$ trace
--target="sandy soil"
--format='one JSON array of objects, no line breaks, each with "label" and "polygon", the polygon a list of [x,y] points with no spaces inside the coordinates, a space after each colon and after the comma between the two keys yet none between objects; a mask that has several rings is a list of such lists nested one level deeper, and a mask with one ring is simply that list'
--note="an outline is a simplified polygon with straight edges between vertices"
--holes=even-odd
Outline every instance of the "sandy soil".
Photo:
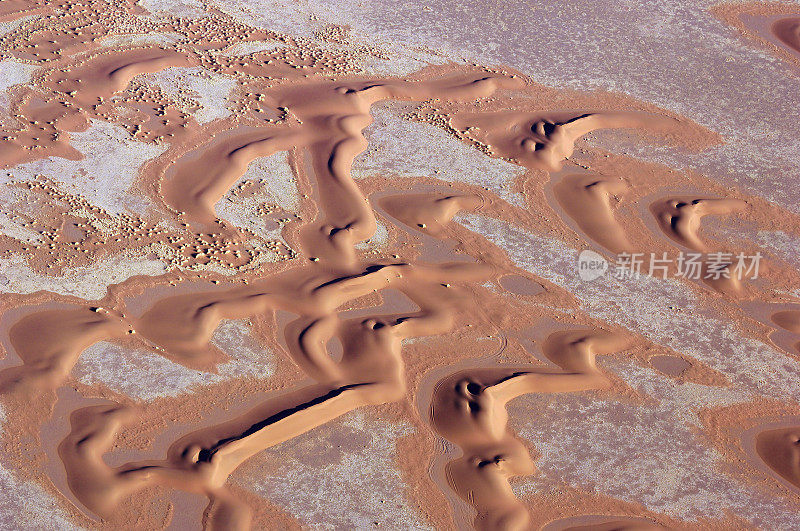
[{"label": "sandy soil", "polygon": [[[0,0],[0,489],[0,528],[7,529],[792,529],[800,525],[800,230],[797,116],[800,70],[800,7],[792,4],[673,2],[655,8],[644,2],[509,4],[482,2],[382,3],[197,0]],[[624,274],[620,257],[649,257],[640,274]]]}]

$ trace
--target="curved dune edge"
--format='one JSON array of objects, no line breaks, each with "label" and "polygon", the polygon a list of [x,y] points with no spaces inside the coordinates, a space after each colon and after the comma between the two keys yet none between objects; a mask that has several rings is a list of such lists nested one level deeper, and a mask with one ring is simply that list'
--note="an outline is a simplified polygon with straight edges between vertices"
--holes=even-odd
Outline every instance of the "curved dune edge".
[{"label": "curved dune edge", "polygon": [[[236,503],[224,484],[232,471],[254,454],[359,406],[397,400],[405,393],[398,344],[403,338],[445,332],[452,318],[444,294],[451,282],[484,280],[491,276],[491,268],[467,264],[428,266],[393,264],[356,269],[354,262],[332,252],[315,252],[321,260],[309,270],[305,269],[236,289],[163,298],[136,318],[98,307],[36,313],[15,323],[11,339],[25,365],[0,373],[3,389],[8,392],[52,390],[63,381],[83,348],[99,339],[136,334],[174,360],[192,367],[209,367],[219,360],[205,347],[218,321],[261,313],[277,308],[305,315],[291,326],[288,341],[295,361],[320,384],[271,402],[236,420],[182,438],[172,445],[165,460],[128,463],[113,469],[101,459],[132,412],[124,407],[102,406],[81,409],[71,416],[71,432],[59,446],[73,494],[89,509],[99,515],[111,514],[121,499],[147,486],[162,485],[208,495],[211,525],[248,527],[248,508]],[[618,349],[605,346],[625,343],[618,339],[567,336],[563,345],[554,339],[547,355],[564,370],[563,375],[520,370],[505,375],[506,369],[489,370],[485,385],[502,405],[516,396],[530,392],[565,392],[605,387],[607,380],[595,370],[593,355]],[[341,304],[386,287],[398,288],[423,309],[419,315],[340,322],[335,311]],[[445,223],[460,209],[478,206],[475,198],[448,196],[444,198],[410,198],[422,206],[401,211],[410,225]],[[525,520],[515,501],[507,499],[498,506],[483,507],[483,519]],[[507,478],[502,474],[476,486],[487,489],[488,497],[508,495]],[[334,336],[343,341],[345,357],[339,364],[332,364],[324,346]],[[510,461],[521,460],[510,465],[511,473],[528,473],[529,456],[515,453],[513,445],[503,437],[498,444],[512,445]],[[35,350],[27,342],[43,324],[59,332],[52,337],[38,337]],[[506,460],[495,454],[476,463],[488,473]],[[357,238],[352,237],[340,243],[346,258]],[[363,370],[372,355],[382,370]],[[349,355],[358,371],[348,372]],[[360,239],[368,239],[375,229],[365,230]],[[492,419],[492,434],[501,431]],[[316,241],[311,237],[308,248],[314,250]],[[466,487],[454,483],[457,493]],[[342,271],[355,270],[352,274],[341,276]]]},{"label": "curved dune edge", "polygon": [[[58,446],[72,492],[89,510],[107,518],[123,497],[154,482],[208,495],[218,525],[248,527],[247,509],[234,502],[223,486],[232,471],[254,454],[360,406],[398,400],[405,392],[399,349],[402,338],[444,332],[453,320],[441,292],[453,282],[486,278],[486,266],[458,264],[431,267],[404,265],[372,266],[358,274],[341,277],[324,273],[329,266],[354,267],[353,244],[374,234],[375,222],[370,208],[352,208],[366,201],[349,178],[349,161],[364,145],[357,137],[365,119],[343,118],[332,123],[354,123],[349,133],[322,146],[328,153],[326,167],[318,168],[316,178],[324,204],[345,205],[343,214],[356,219],[337,227],[329,217],[323,231],[333,244],[324,250],[317,247],[320,238],[310,238],[309,249],[323,261],[313,269],[323,275],[291,274],[270,290],[264,282],[233,291],[173,297],[158,302],[136,319],[98,307],[34,313],[12,325],[10,339],[24,364],[0,372],[0,388],[11,393],[46,391],[60,385],[84,348],[100,339],[135,333],[173,359],[192,367],[210,366],[216,361],[205,347],[221,319],[242,317],[275,308],[304,315],[289,327],[293,335],[286,338],[297,363],[320,384],[282,398],[284,408],[268,416],[262,409],[275,407],[274,402],[256,409],[252,415],[197,434],[198,441],[186,436],[172,446],[165,462],[132,463],[112,470],[102,458],[129,412],[123,408],[101,406],[86,408],[72,414],[72,433]],[[395,319],[357,319],[341,322],[334,311],[343,303],[386,287],[397,287],[422,309],[419,315]],[[225,174],[237,176],[255,155],[242,146],[232,149],[223,160],[220,179],[212,170],[210,183],[199,183],[206,192],[188,194],[195,199],[192,214],[211,209],[226,188],[236,181]],[[391,91],[372,86],[359,90],[330,88],[335,97],[368,108],[374,95],[392,95]],[[453,97],[474,97],[492,90],[496,82],[486,78],[450,88]],[[342,360],[335,364],[328,355],[326,344],[336,335],[345,347]],[[374,366],[366,380],[360,375],[370,365]],[[301,115],[311,126],[318,127],[311,116]],[[36,335],[43,325],[51,334]],[[458,210],[450,205],[448,218]],[[330,191],[327,198],[323,191],[327,183]],[[394,96],[410,96],[406,91]],[[436,216],[441,203],[433,208]],[[445,81],[438,87],[453,85]]]},{"label": "curved dune edge", "polygon": [[[747,202],[736,199],[676,197],[663,199],[652,203],[649,208],[662,232],[671,239],[692,251],[703,253],[700,275],[703,282],[716,291],[727,295],[736,297],[743,292],[743,278],[749,271],[739,271],[737,262],[731,261],[725,265],[712,263],[709,254],[709,246],[700,238],[699,231],[702,218],[709,215],[723,215],[745,211]],[[724,273],[717,275],[711,270],[712,266]]]},{"label": "curved dune edge", "polygon": [[[293,322],[287,330],[287,341],[296,362],[319,383],[309,388],[302,388],[256,408],[248,415],[180,439],[170,447],[166,461],[160,462],[130,463],[112,470],[102,459],[127,413],[124,408],[102,406],[83,409],[72,415],[72,432],[59,447],[73,493],[91,510],[100,515],[109,515],[120,499],[134,491],[152,484],[160,484],[208,495],[212,503],[224,503],[226,478],[244,461],[256,453],[315,427],[357,407],[400,400],[405,394],[400,343],[406,337],[440,333],[448,329],[452,321],[443,283],[485,278],[487,268],[468,264],[432,267],[388,266],[353,277],[325,282],[314,287],[306,300],[254,291],[239,293],[239,297],[202,295],[163,300],[160,306],[169,308],[170,320],[157,308],[146,313],[139,321],[141,331],[149,340],[156,341],[157,333],[147,326],[154,321],[160,329],[170,328],[172,334],[165,334],[177,347],[164,350],[181,350],[181,337],[190,338],[199,348],[222,319],[263,311],[269,305],[310,316]],[[418,314],[404,317],[340,320],[332,311],[346,301],[386,287],[397,288],[423,309]],[[331,337],[337,337],[343,344],[343,359],[336,364],[329,356],[325,347]],[[77,326],[72,330],[62,330],[62,336],[70,337],[69,331],[88,343],[84,326]],[[40,382],[29,373],[26,383]],[[234,520],[245,522],[246,516],[236,516]],[[241,512],[230,508],[221,513]]]},{"label": "curved dune edge", "polygon": [[555,113],[546,114],[504,111],[506,112],[463,113],[453,116],[452,126],[467,133],[469,138],[485,149],[488,154],[505,158],[528,168],[549,171],[560,171],[564,160],[573,154],[575,141],[590,132],[600,129],[629,128],[638,128],[658,130],[669,130],[679,127],[678,121],[671,117],[641,112]]},{"label": "curved dune edge", "polygon": [[[769,316],[770,321],[779,327],[770,336],[778,347],[789,351],[790,352],[800,354],[800,340],[797,339],[800,334],[800,310],[783,310],[774,313]],[[788,337],[778,338],[783,335],[782,330],[789,333]]]},{"label": "curved dune edge", "polygon": [[743,210],[747,205],[742,200],[711,198],[668,198],[657,201],[650,205],[650,210],[657,221],[662,231],[673,240],[690,249],[703,252],[709,248],[701,239],[698,233],[702,218],[708,215],[724,215]]},{"label": "curved dune edge", "polygon": [[129,83],[136,75],[158,71],[171,66],[185,66],[190,63],[186,57],[174,51],[154,48],[124,50],[120,53],[100,55],[83,60],[74,70],[57,71],[46,74],[43,83],[58,94],[57,100],[43,104],[34,92],[20,104],[20,111],[27,119],[24,129],[17,132],[0,145],[0,167],[10,167],[21,162],[49,156],[58,156],[71,159],[83,158],[68,143],[69,136],[61,133],[85,130],[88,126],[88,114],[82,109],[92,109],[99,117],[108,117],[112,107],[110,97],[127,87]]},{"label": "curved dune edge", "polygon": [[[380,259],[358,252],[355,245],[375,236],[377,221],[364,192],[349,176],[353,159],[366,148],[371,105],[385,101],[458,103],[482,100],[527,86],[522,77],[475,68],[430,69],[416,81],[348,75],[338,82],[306,77],[319,72],[338,74],[345,60],[331,55],[287,52],[213,65],[224,74],[287,76],[274,84],[258,80],[243,88],[234,119],[204,126],[145,89],[118,107],[149,117],[140,124],[115,113],[111,99],[135,82],[136,75],[177,66],[209,65],[207,54],[150,46],[98,52],[90,43],[94,29],[85,36],[76,36],[73,53],[91,52],[42,72],[37,90],[25,91],[15,107],[26,119],[14,141],[0,146],[0,162],[6,166],[52,156],[79,159],[82,155],[69,144],[69,132],[84,131],[95,118],[123,125],[136,140],[169,144],[167,153],[141,171],[140,184],[166,212],[165,218],[188,228],[198,239],[192,244],[174,244],[182,251],[197,256],[219,256],[240,273],[240,249],[224,242],[246,238],[213,210],[254,160],[286,150],[305,194],[299,223],[283,232],[303,261],[260,268],[246,277],[176,275],[131,281],[133,297],[117,285],[101,303],[41,294],[13,299],[21,308],[7,323],[9,348],[0,371],[0,392],[5,400],[51,408],[57,392],[74,384],[71,373],[83,350],[101,340],[127,340],[192,369],[212,371],[227,357],[209,343],[223,319],[260,318],[278,311],[293,314],[280,330],[290,360],[308,380],[272,394],[248,411],[170,439],[163,457],[107,464],[126,431],[139,420],[139,407],[104,390],[96,396],[112,397],[111,403],[78,407],[69,414],[69,425],[56,446],[70,492],[86,512],[112,521],[125,512],[122,506],[145,490],[190,492],[208,499],[203,522],[208,529],[244,529],[256,526],[253,505],[242,498],[229,478],[250,457],[357,408],[412,400],[402,340],[443,334],[485,314],[474,287],[495,279],[508,292],[547,297],[545,305],[573,310],[569,296],[541,283],[542,290],[504,280],[514,268],[484,241],[478,262],[434,263]],[[507,403],[527,393],[561,393],[611,389],[613,379],[596,368],[595,356],[625,349],[631,337],[624,333],[603,331],[596,322],[591,329],[555,331],[543,344],[544,355],[558,370],[517,361],[450,373],[434,387],[429,425],[465,453],[447,464],[449,487],[477,511],[477,528],[524,528],[532,521],[528,508],[512,492],[508,478],[532,474],[535,467],[526,447],[508,429]],[[626,128],[670,134],[684,126],[678,119],[655,113],[573,110],[546,112],[456,112],[449,122],[487,155],[512,161],[527,170],[521,188],[542,175],[564,169],[583,135],[602,128]],[[630,249],[634,243],[615,215],[615,195],[626,193],[626,184],[607,176],[569,176],[553,188],[560,205],[587,235],[611,251]],[[377,200],[389,214],[416,232],[439,239],[463,229],[450,221],[460,211],[482,210],[516,221],[509,211],[466,186],[451,193],[397,194]],[[705,246],[697,234],[700,218],[716,208],[703,202],[703,208],[675,212],[669,229],[685,242]],[[391,290],[401,294],[416,308],[395,311],[368,306]],[[491,321],[502,334],[526,310],[514,307],[514,312]],[[191,43],[197,48],[214,47],[214,31]],[[611,527],[636,524],[614,516]],[[26,9],[29,3],[12,0],[11,10]],[[724,284],[719,291],[740,292],[741,286]],[[338,360],[328,346],[333,339],[340,347]],[[43,47],[41,60],[50,60],[54,49]],[[355,308],[363,313],[342,315]]]},{"label": "curved dune edge", "polygon": [[763,431],[756,436],[755,445],[756,451],[763,461],[778,475],[796,487],[800,488],[800,426],[790,428],[781,428]]},{"label": "curved dune edge", "polygon": [[565,211],[578,225],[584,233],[607,249],[615,253],[630,252],[633,248],[622,225],[614,216],[614,205],[618,200],[618,195],[623,193],[628,187],[622,180],[604,176],[578,174],[565,176],[552,189],[558,202]]},{"label": "curved dune edge", "polygon": [[492,93],[496,88],[520,86],[520,82],[510,78],[492,76],[475,79],[437,80],[429,83],[367,82],[354,85],[340,84],[324,84],[286,91],[280,90],[264,99],[274,108],[290,108],[297,123],[233,138],[215,146],[184,166],[179,162],[172,173],[162,185],[165,201],[191,222],[198,222],[207,227],[214,223],[213,207],[242,174],[252,160],[278,151],[307,147],[311,150],[313,168],[325,219],[315,227],[306,227],[302,236],[304,245],[310,256],[335,262],[343,267],[352,267],[356,260],[353,245],[372,236],[375,230],[375,220],[371,209],[348,174],[353,158],[367,147],[361,132],[371,121],[369,109],[373,103],[386,99],[427,99],[436,94],[439,98],[456,100],[483,97]]},{"label": "curved dune edge", "polygon": [[[71,416],[71,432],[58,447],[72,491],[83,504],[98,515],[110,515],[121,499],[143,488],[157,484],[203,494],[209,497],[209,525],[230,528],[249,526],[248,509],[234,499],[225,486],[228,475],[253,454],[357,407],[397,400],[405,393],[399,347],[402,338],[441,333],[450,327],[452,309],[445,295],[451,282],[480,281],[491,277],[491,268],[469,264],[422,266],[404,264],[372,265],[360,269],[334,252],[319,252],[320,263],[278,279],[252,283],[245,288],[163,298],[136,318],[98,307],[38,312],[15,323],[11,339],[25,366],[0,372],[4,392],[51,391],[63,381],[83,348],[99,339],[137,334],[175,360],[193,367],[209,367],[217,361],[204,347],[220,320],[253,315],[277,308],[305,315],[290,327],[288,341],[295,361],[320,383],[259,407],[245,417],[186,436],[173,444],[165,460],[129,463],[112,469],[102,459],[131,410],[114,406],[98,406],[79,410]],[[503,368],[473,375],[474,379],[486,378],[487,397],[503,403],[528,392],[565,392],[604,387],[608,382],[594,367],[594,354],[614,351],[625,342],[617,338],[565,335],[546,348],[547,354],[565,373],[541,373],[521,367],[506,375]],[[339,322],[335,310],[342,304],[386,287],[397,288],[423,309],[418,315]],[[507,479],[489,474],[507,458],[497,453],[476,463],[490,475],[488,484],[476,483],[493,498],[508,492]],[[445,224],[456,211],[451,196],[444,201],[422,201],[427,207],[409,221],[430,219]],[[525,517],[510,499],[489,507],[481,518],[521,523]],[[526,473],[529,456],[515,453],[512,443],[502,436],[499,445],[510,444],[510,472]],[[333,364],[324,348],[329,338],[336,336],[345,344],[343,361]],[[43,325],[59,333],[36,338],[37,345],[29,342]],[[341,243],[346,258],[355,237]],[[502,431],[492,419],[490,433]],[[364,370],[373,360],[380,369]],[[365,230],[361,238],[369,238],[374,231]],[[465,487],[453,483],[457,493]],[[347,369],[351,360],[357,371]]]},{"label": "curved dune edge", "polygon": [[795,499],[799,489],[778,472],[790,472],[797,462],[795,450],[792,446],[792,433],[798,434],[796,428],[800,413],[797,404],[765,397],[759,397],[746,402],[730,406],[710,407],[700,412],[701,432],[713,442],[713,447],[726,457],[727,461],[740,463],[740,468],[734,471],[735,476],[742,478],[756,478],[773,497]]},{"label": "curved dune edge", "polygon": [[[796,5],[781,3],[748,2],[744,3],[721,3],[711,7],[709,12],[726,24],[736,29],[746,38],[767,50],[777,57],[795,66],[800,68],[800,55],[798,55],[798,38],[796,22],[800,13]],[[752,19],[760,19],[763,24],[756,24],[752,23]],[[746,21],[748,17],[752,18]]]},{"label": "curved dune edge", "polygon": [[776,21],[770,27],[771,32],[782,42],[791,48],[800,53],[800,17],[787,17]]},{"label": "curved dune edge", "polygon": [[[370,238],[375,229],[374,217],[364,198],[349,178],[349,162],[364,146],[360,131],[370,119],[362,109],[361,114],[346,114],[334,121],[326,114],[321,123],[353,123],[353,130],[324,131],[335,139],[321,146],[315,176],[322,203],[345,208],[323,212],[329,216],[305,234],[304,249],[319,261],[310,271],[292,272],[275,281],[255,282],[245,288],[171,297],[158,301],[137,318],[99,307],[35,313],[14,324],[10,337],[24,365],[0,372],[0,385],[5,392],[44,392],[58,386],[69,373],[82,349],[98,340],[135,334],[167,356],[192,368],[210,367],[220,360],[207,347],[211,334],[222,319],[239,318],[277,308],[305,316],[290,326],[287,339],[294,361],[319,383],[256,409],[249,415],[174,442],[165,461],[132,463],[111,469],[102,458],[129,413],[125,408],[101,406],[82,409],[71,416],[72,433],[58,446],[73,493],[91,512],[108,517],[123,497],[155,483],[206,495],[222,525],[248,526],[247,509],[234,503],[224,486],[229,475],[244,461],[256,453],[358,407],[398,400],[405,392],[398,346],[403,338],[444,332],[453,320],[441,294],[454,282],[488,278],[485,265],[415,266],[404,264],[373,266],[354,274],[336,276],[335,271],[355,270],[354,243]],[[260,135],[210,149],[211,157],[197,159],[204,169],[223,152],[218,171],[208,171],[209,181],[183,183],[201,192],[187,194],[191,201],[182,211],[190,221],[213,224],[213,206],[254,157],[270,154],[269,138]],[[401,290],[422,309],[421,314],[392,320],[378,319],[340,321],[334,310],[344,303],[388,286]],[[478,198],[450,196],[434,199],[387,200],[386,204],[411,226],[430,225],[432,235],[460,209],[477,207]],[[553,380],[576,380],[562,390],[602,387],[606,380],[594,372],[593,353],[580,351],[554,360],[569,373]],[[328,86],[331,97],[368,110],[374,96],[414,97],[414,88],[393,94],[391,90],[371,85],[360,90]],[[492,78],[483,78],[465,83],[437,82],[438,94],[465,97],[485,94],[497,84]],[[529,389],[523,382],[546,379],[532,390],[547,390],[557,383],[531,372],[491,384],[492,390],[511,389],[504,402]],[[344,357],[338,364],[331,361],[325,347],[330,337],[338,337],[344,346]],[[297,109],[298,121],[310,128],[321,128],[312,115]],[[545,167],[553,167],[569,150],[546,154]],[[183,174],[179,166],[167,183],[177,190]],[[506,507],[489,510],[486,518],[505,518]],[[585,123],[580,130],[618,123],[613,120]],[[382,369],[368,371],[368,381],[360,375],[371,362]],[[52,332],[30,340],[43,325]],[[492,496],[509,489],[490,485]],[[165,188],[166,201],[179,197]],[[291,137],[300,126],[287,127]],[[571,340],[581,344],[585,337]]]},{"label": "curved dune edge", "polygon": [[800,310],[784,310],[772,314],[770,318],[774,323],[784,329],[796,334],[800,334]]},{"label": "curved dune edge", "polygon": [[77,67],[66,72],[55,72],[46,78],[45,84],[69,97],[68,101],[80,108],[101,104],[115,93],[125,89],[133,78],[139,74],[155,72],[173,66],[187,66],[191,63],[188,58],[175,51],[156,48],[127,49],[120,52],[100,54],[86,58]]},{"label": "curved dune edge", "polygon": [[459,447],[464,455],[446,464],[446,476],[452,489],[478,512],[473,525],[478,529],[524,529],[529,526],[530,516],[526,507],[515,496],[508,481],[510,477],[533,474],[535,468],[526,448],[507,429],[508,416],[505,404],[519,396],[530,393],[563,393],[605,388],[611,384],[596,367],[594,356],[618,351],[626,346],[628,338],[607,332],[581,330],[558,332],[547,338],[543,350],[548,359],[561,368],[561,372],[545,370],[537,366],[477,369],[453,374],[439,381],[433,392],[430,408],[431,424],[439,434]]}]

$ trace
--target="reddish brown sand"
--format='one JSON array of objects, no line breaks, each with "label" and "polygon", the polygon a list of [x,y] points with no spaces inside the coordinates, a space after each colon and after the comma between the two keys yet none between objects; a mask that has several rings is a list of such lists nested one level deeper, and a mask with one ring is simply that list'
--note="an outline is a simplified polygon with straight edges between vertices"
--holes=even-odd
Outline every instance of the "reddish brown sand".
[{"label": "reddish brown sand", "polygon": [[770,28],[773,34],[782,42],[789,47],[800,53],[800,17],[786,17],[774,22]]},{"label": "reddish brown sand", "polygon": [[780,476],[800,489],[800,427],[766,430],[756,437],[756,450],[765,463]]},{"label": "reddish brown sand", "polygon": [[777,312],[771,316],[771,320],[780,327],[796,334],[800,334],[800,310],[787,310],[783,311]]},{"label": "reddish brown sand", "polygon": [[508,481],[509,477],[534,473],[534,465],[526,448],[507,429],[508,416],[505,407],[510,400],[523,394],[570,392],[608,387],[610,383],[595,366],[595,355],[618,351],[626,346],[626,340],[613,334],[590,331],[556,332],[548,338],[543,348],[548,359],[560,367],[560,371],[545,370],[536,366],[475,369],[456,373],[440,381],[434,390],[431,405],[433,424],[438,433],[459,446],[463,453],[462,457],[448,463],[446,473],[450,487],[478,511],[473,525],[478,529],[525,529],[531,524],[527,509],[515,496]]},{"label": "reddish brown sand", "polygon": [[[644,402],[621,378],[597,366],[596,356],[626,357],[675,379],[719,387],[725,380],[710,368],[658,347],[634,332],[591,318],[568,291],[515,266],[504,249],[453,221],[460,212],[476,212],[579,247],[597,244],[608,252],[693,250],[706,253],[733,247],[704,236],[704,216],[739,217],[766,231],[780,218],[787,233],[800,234],[799,216],[703,176],[589,150],[581,138],[601,129],[626,129],[648,140],[695,150],[719,141],[715,134],[676,114],[615,95],[558,93],[508,69],[450,64],[428,67],[404,77],[366,75],[355,66],[358,57],[236,23],[213,9],[201,20],[140,18],[145,8],[127,2],[0,2],[0,18],[10,20],[55,9],[59,14],[46,28],[22,29],[14,53],[40,67],[31,86],[17,89],[10,108],[15,123],[2,129],[0,164],[13,176],[15,166],[52,157],[82,160],[69,137],[100,121],[122,126],[133,142],[164,147],[164,153],[141,166],[129,195],[147,199],[154,208],[144,214],[113,215],[43,177],[12,185],[30,196],[39,213],[13,215],[43,238],[41,245],[2,235],[2,257],[20,257],[34,273],[56,277],[73,268],[92,266],[134,250],[168,261],[169,270],[161,276],[136,276],[112,285],[98,301],[44,291],[6,295],[2,303],[0,387],[5,414],[3,458],[24,477],[41,485],[79,526],[118,528],[165,528],[179,520],[173,509],[146,510],[183,492],[206,508],[193,516],[209,529],[297,528],[293,517],[231,480],[252,458],[357,409],[388,411],[413,425],[423,446],[396,459],[408,491],[429,523],[441,528],[465,525],[489,529],[658,529],[693,525],[627,502],[596,496],[590,508],[575,502],[568,511],[536,506],[511,488],[515,477],[536,474],[535,453],[509,426],[508,402],[524,395],[586,393]],[[147,404],[105,387],[80,384],[72,372],[84,351],[99,341],[150,351],[192,370],[214,372],[229,357],[211,342],[223,321],[247,318],[253,323],[260,341],[282,355],[278,372],[269,382],[238,378]],[[525,198],[523,207],[509,204],[487,188],[417,176],[403,184],[383,175],[356,181],[350,173],[355,158],[370,147],[363,131],[372,123],[371,109],[384,101],[406,107],[405,119],[431,123],[483,154],[519,165],[520,177],[508,185]],[[267,225],[280,227],[282,242],[267,242],[272,259],[253,246],[254,232],[220,218],[219,201],[247,196],[240,180],[252,162],[285,151],[299,194],[298,209],[277,221],[258,210]],[[202,125],[183,104],[141,81],[142,75],[190,65],[237,80],[227,117]],[[765,301],[798,285],[798,272],[775,261],[764,284],[726,279],[706,283],[678,282],[710,308],[721,299],[744,335],[766,340],[770,331],[740,317],[738,300]],[[800,487],[800,454],[797,429],[763,431],[757,438],[757,454],[778,476]],[[103,47],[102,38],[128,28],[182,35],[178,44]],[[236,42],[272,40],[287,48],[234,59],[212,53]],[[797,19],[783,19],[772,26],[777,38],[797,49]],[[798,311],[780,311],[771,320],[789,332],[800,334]],[[379,223],[390,224],[384,250],[364,250],[359,244],[375,237]],[[537,343],[541,358],[529,354],[520,339],[527,332],[543,336]],[[444,482],[427,472],[438,459],[444,461]],[[404,340],[433,336],[430,352]],[[433,444],[445,440],[458,451],[439,455]],[[411,404],[430,404],[421,416]]]},{"label": "reddish brown sand", "polygon": [[739,210],[743,210],[746,205],[742,202],[737,200],[696,198],[669,198],[655,203],[650,206],[650,210],[656,218],[660,227],[665,234],[679,243],[690,249],[702,252],[708,248],[700,239],[698,232],[702,218],[707,215],[714,215],[727,214]]},{"label": "reddish brown sand", "polygon": [[565,177],[554,188],[554,193],[559,203],[565,211],[578,225],[585,233],[604,247],[616,253],[631,251],[632,247],[621,224],[614,216],[613,205],[617,200],[617,195],[627,188],[623,180],[593,175],[570,175]]},{"label": "reddish brown sand", "polygon": [[748,2],[746,3],[721,3],[712,7],[711,12],[728,24],[736,28],[745,36],[781,58],[800,68],[800,14],[796,5],[782,2]]}]

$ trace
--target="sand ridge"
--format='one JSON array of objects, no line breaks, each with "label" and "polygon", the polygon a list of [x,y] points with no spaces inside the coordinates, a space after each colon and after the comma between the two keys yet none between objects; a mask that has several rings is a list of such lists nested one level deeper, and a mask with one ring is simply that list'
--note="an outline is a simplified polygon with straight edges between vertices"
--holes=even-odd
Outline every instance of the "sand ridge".
[{"label": "sand ridge", "polygon": [[756,451],[769,467],[773,469],[777,474],[792,484],[800,488],[800,432],[797,427],[787,428],[768,430],[756,435]]},{"label": "sand ridge", "polygon": [[559,203],[584,232],[607,249],[615,253],[630,252],[633,248],[621,224],[614,216],[614,204],[619,201],[618,196],[625,192],[627,185],[619,178],[615,179],[603,176],[578,174],[565,176],[559,183],[555,185],[553,191]]},{"label": "sand ridge", "polygon": [[[527,77],[506,69],[452,64],[430,67],[407,77],[378,76],[359,69],[359,61],[381,59],[380,51],[369,47],[335,51],[350,44],[345,30],[330,26],[318,35],[334,48],[246,26],[211,8],[205,18],[147,17],[143,7],[123,1],[109,17],[97,14],[107,4],[58,2],[50,6],[11,0],[0,9],[0,17],[20,17],[39,8],[60,13],[52,31],[72,35],[59,46],[44,28],[28,29],[13,52],[42,67],[31,86],[20,88],[11,108],[17,121],[0,146],[0,162],[12,176],[15,165],[59,157],[76,161],[84,156],[70,142],[70,134],[85,131],[98,119],[119,126],[136,141],[165,147],[163,154],[138,168],[136,184],[127,192],[150,199],[146,212],[114,216],[61,191],[44,176],[13,187],[46,197],[58,221],[57,229],[27,221],[40,236],[52,239],[46,255],[29,255],[41,270],[48,269],[57,245],[87,255],[90,240],[113,256],[128,244],[158,259],[169,256],[170,271],[161,277],[132,277],[109,286],[104,299],[92,301],[42,292],[8,298],[7,351],[0,367],[0,394],[10,410],[30,399],[43,419],[53,412],[60,391],[68,387],[104,402],[72,406],[56,446],[70,496],[58,498],[78,520],[93,526],[120,525],[129,501],[176,491],[197,495],[204,503],[203,526],[212,529],[246,529],[258,526],[255,504],[238,494],[237,471],[248,460],[359,409],[429,401],[430,408],[414,425],[452,443],[462,454],[444,453],[446,487],[475,512],[469,524],[479,529],[526,529],[544,524],[510,482],[537,472],[530,449],[510,426],[508,403],[527,396],[576,394],[646,401],[611,370],[598,367],[597,356],[628,357],[628,350],[646,343],[637,333],[596,322],[564,289],[511,263],[508,252],[459,222],[459,213],[474,212],[552,234],[558,242],[595,242],[612,253],[676,244],[702,253],[716,248],[699,229],[704,216],[746,215],[760,228],[775,211],[737,190],[687,196],[673,191],[647,206],[662,234],[642,236],[623,222],[621,207],[644,197],[634,176],[601,171],[585,138],[602,130],[627,130],[671,141],[697,126],[663,111],[627,104],[547,106],[547,110],[510,110],[516,98],[539,91]],[[212,372],[229,357],[211,342],[224,320],[247,319],[262,323],[277,316],[271,337],[300,377],[259,395],[236,413],[163,435],[161,456],[146,459],[121,443],[142,419],[144,406],[119,394],[77,386],[71,373],[84,349],[102,340],[135,346],[193,370]],[[485,154],[520,166],[521,178],[502,185],[522,191],[526,208],[511,206],[487,188],[434,181],[435,187],[421,193],[412,186],[368,200],[367,183],[351,176],[357,157],[369,156],[373,106],[396,105],[412,120],[421,109],[437,109],[430,117],[441,128]],[[254,161],[284,151],[297,186],[298,211],[276,223],[286,243],[274,261],[256,259],[251,247],[254,233],[220,218],[216,206],[237,184]],[[193,102],[173,101],[144,74],[196,66],[237,81],[223,103],[232,114],[204,124],[191,116]],[[428,391],[408,369],[422,366],[403,345],[448,333],[482,354],[456,371],[449,365],[462,354],[456,341],[432,353],[442,377]],[[797,485],[796,430],[766,431],[758,436],[758,455],[780,476]],[[746,280],[717,279],[711,287],[725,294],[726,316],[748,324],[737,312],[739,299],[775,294]],[[512,331],[539,314],[549,318],[548,335],[535,342],[542,359],[523,350]],[[175,43],[104,45],[101,37],[127,30],[176,33]],[[600,528],[660,528],[602,506]],[[263,39],[283,46],[245,55],[217,53],[235,45]],[[380,222],[387,223],[385,252],[358,247],[376,236]],[[797,333],[796,311],[772,314],[773,324]],[[556,173],[552,191],[560,212],[536,195]],[[689,369],[664,363],[662,372],[679,380]],[[722,299],[710,290],[697,296],[711,306]],[[15,241],[7,253],[23,255],[28,248]],[[781,29],[779,38],[791,40],[795,26]],[[795,271],[780,279],[788,285],[798,280]],[[800,220],[786,213],[787,224],[800,227]],[[100,226],[117,240],[105,243]],[[169,405],[179,413],[182,395]],[[691,175],[682,182],[705,183]]]},{"label": "sand ridge", "polygon": [[785,17],[774,22],[770,28],[773,34],[782,42],[791,48],[800,53],[800,17]]},{"label": "sand ridge", "polygon": [[726,214],[742,210],[747,206],[743,201],[732,199],[704,198],[669,198],[650,204],[650,210],[656,218],[661,229],[664,233],[677,242],[690,249],[697,251],[706,251],[709,247],[701,241],[698,232],[703,216]]},{"label": "sand ridge", "polygon": [[432,424],[438,433],[459,447],[464,455],[446,464],[446,473],[450,486],[478,512],[473,525],[478,529],[524,529],[529,526],[530,518],[527,508],[517,500],[508,482],[509,477],[531,474],[536,470],[526,448],[508,432],[506,403],[519,396],[530,393],[561,393],[603,388],[611,384],[596,367],[595,356],[620,350],[626,346],[626,339],[610,333],[598,331],[568,331],[555,333],[548,337],[543,347],[545,354],[561,371],[543,370],[539,367],[514,367],[475,369],[454,374],[439,381],[434,390],[430,408]]}]

